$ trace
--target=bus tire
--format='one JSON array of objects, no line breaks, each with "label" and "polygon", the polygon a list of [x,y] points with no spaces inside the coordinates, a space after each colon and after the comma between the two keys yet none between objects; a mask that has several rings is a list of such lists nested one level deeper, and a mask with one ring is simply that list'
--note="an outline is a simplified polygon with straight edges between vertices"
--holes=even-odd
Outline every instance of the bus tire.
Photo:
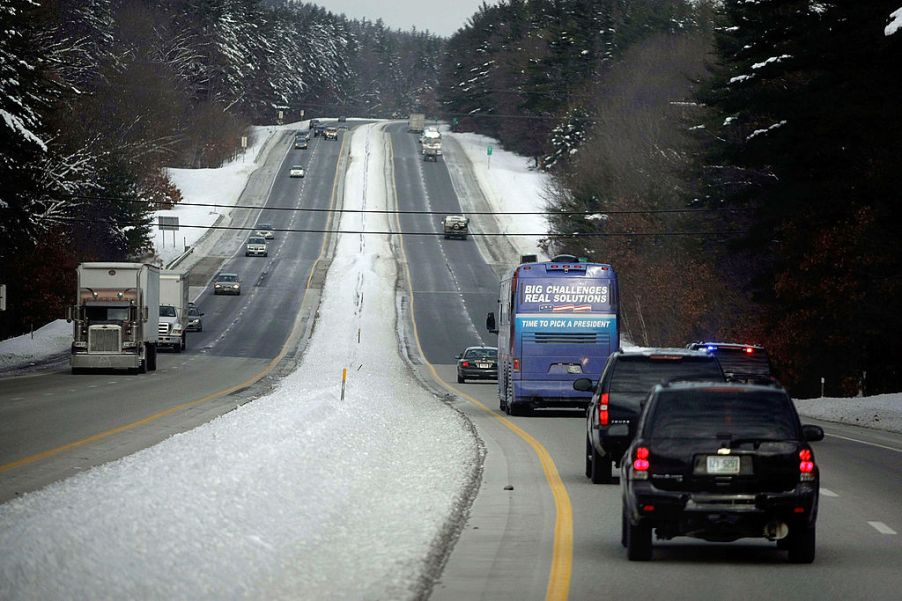
[{"label": "bus tire", "polygon": [[527,404],[523,403],[519,404],[515,403],[510,403],[510,415],[514,416],[518,416],[525,417],[531,415],[532,411],[531,407]]}]

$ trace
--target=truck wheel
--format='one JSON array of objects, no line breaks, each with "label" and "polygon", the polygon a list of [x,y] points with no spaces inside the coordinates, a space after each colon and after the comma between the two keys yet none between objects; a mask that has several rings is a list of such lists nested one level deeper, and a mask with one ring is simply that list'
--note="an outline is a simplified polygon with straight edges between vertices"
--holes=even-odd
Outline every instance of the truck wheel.
[{"label": "truck wheel", "polygon": [[158,350],[156,345],[149,346],[148,363],[148,371],[157,371],[157,352]]}]

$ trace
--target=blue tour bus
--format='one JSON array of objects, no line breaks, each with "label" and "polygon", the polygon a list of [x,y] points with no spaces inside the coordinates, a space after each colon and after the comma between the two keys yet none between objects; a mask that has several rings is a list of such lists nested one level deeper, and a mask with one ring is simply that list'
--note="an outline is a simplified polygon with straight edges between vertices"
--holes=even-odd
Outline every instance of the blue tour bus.
[{"label": "blue tour bus", "polygon": [[571,385],[575,379],[587,377],[598,381],[610,353],[620,349],[618,278],[610,265],[584,262],[571,255],[560,255],[548,262],[522,263],[501,281],[497,311],[487,315],[487,328],[498,335],[498,390],[501,410],[513,415],[526,415],[535,407],[582,407],[588,404],[592,393],[575,391]]}]

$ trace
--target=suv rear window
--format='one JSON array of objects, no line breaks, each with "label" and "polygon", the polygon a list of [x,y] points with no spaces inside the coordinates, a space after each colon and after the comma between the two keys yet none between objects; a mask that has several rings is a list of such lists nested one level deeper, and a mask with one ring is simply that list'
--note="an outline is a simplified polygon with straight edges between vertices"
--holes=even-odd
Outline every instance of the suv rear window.
[{"label": "suv rear window", "polygon": [[775,391],[754,391],[726,390],[721,393],[700,387],[699,389],[661,390],[645,422],[644,432],[646,436],[657,438],[676,438],[707,439],[723,437],[728,433],[732,439],[746,438],[782,440],[800,438],[798,420],[785,394]]},{"label": "suv rear window", "polygon": [[724,382],[723,373],[715,359],[709,356],[653,356],[620,357],[613,367],[609,391],[616,399],[617,405],[631,405],[637,410],[641,401],[646,398],[655,385],[678,379],[684,379],[688,381],[705,381]]},{"label": "suv rear window", "polygon": [[771,372],[767,354],[764,350],[755,349],[750,353],[741,348],[718,347],[714,353],[725,372],[741,375],[755,375],[768,376]]}]

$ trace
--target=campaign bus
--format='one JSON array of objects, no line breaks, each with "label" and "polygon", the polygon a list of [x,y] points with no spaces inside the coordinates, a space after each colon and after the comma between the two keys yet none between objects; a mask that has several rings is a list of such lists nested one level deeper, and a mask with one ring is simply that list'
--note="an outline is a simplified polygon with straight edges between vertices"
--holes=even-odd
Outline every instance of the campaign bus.
[{"label": "campaign bus", "polygon": [[498,335],[498,389],[501,409],[512,415],[526,415],[535,407],[579,407],[587,405],[592,393],[575,391],[571,382],[579,378],[599,379],[609,355],[620,347],[617,275],[611,265],[584,262],[571,255],[561,255],[548,262],[522,263],[501,281],[497,310],[487,315],[487,328]]}]

